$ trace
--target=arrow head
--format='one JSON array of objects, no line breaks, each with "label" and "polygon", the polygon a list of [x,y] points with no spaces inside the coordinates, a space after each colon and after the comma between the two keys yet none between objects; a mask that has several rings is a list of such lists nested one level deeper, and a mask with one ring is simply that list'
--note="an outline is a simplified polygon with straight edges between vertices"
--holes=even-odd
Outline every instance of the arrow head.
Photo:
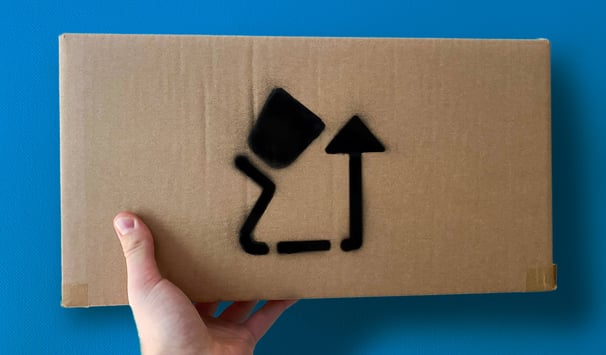
[{"label": "arrow head", "polygon": [[353,116],[341,129],[334,137],[325,149],[326,153],[331,154],[346,154],[372,152],[384,152],[386,147],[376,138],[358,116]]}]

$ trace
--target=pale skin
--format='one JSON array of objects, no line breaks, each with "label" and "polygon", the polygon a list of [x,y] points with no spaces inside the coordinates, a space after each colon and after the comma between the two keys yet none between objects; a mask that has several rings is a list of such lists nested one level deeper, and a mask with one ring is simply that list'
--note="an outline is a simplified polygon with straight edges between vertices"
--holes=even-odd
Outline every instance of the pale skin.
[{"label": "pale skin", "polygon": [[114,228],[121,243],[126,261],[128,280],[128,299],[132,310],[139,335],[142,354],[252,354],[256,344],[281,314],[296,301],[292,300],[281,300],[269,301],[255,313],[251,313],[257,302],[253,301],[236,302],[231,305],[217,317],[213,316],[219,303],[193,303],[176,285],[161,276],[154,255],[154,246],[152,233],[139,217],[129,212],[121,212],[114,219]]}]

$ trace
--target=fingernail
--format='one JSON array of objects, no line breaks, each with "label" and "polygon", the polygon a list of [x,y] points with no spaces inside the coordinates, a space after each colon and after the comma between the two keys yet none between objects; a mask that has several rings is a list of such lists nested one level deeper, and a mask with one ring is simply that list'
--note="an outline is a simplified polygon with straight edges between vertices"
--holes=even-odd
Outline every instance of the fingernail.
[{"label": "fingernail", "polygon": [[135,220],[131,217],[120,217],[115,220],[115,225],[121,235],[125,235],[126,234],[135,228]]}]

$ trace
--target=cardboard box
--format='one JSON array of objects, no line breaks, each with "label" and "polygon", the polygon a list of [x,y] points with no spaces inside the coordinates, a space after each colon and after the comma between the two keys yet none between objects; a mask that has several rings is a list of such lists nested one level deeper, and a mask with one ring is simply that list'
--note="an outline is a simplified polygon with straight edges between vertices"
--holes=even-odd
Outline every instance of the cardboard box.
[{"label": "cardboard box", "polygon": [[125,262],[111,223],[116,212],[130,210],[141,215],[153,230],[160,270],[195,301],[539,291],[553,290],[556,286],[552,252],[550,124],[550,57],[548,40],[488,40],[105,35],[61,35],[60,39],[61,162],[63,307],[126,304]]}]

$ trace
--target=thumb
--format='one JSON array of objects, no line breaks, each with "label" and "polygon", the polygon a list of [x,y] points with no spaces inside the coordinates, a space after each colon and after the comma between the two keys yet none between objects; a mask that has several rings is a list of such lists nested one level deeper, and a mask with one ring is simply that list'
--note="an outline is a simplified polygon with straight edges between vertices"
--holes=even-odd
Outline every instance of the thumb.
[{"label": "thumb", "polygon": [[152,234],[149,229],[140,218],[129,212],[120,212],[114,219],[114,228],[120,240],[126,261],[127,267],[128,291],[129,303],[133,304],[133,300],[144,299],[158,282],[162,280],[154,255],[154,246]]}]

